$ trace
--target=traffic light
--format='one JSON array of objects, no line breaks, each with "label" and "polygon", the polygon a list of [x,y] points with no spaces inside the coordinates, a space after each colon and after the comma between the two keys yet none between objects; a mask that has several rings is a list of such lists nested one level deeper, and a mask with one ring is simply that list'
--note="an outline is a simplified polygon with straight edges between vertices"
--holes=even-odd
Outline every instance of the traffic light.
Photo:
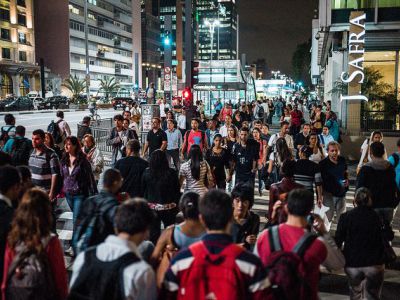
[{"label": "traffic light", "polygon": [[190,88],[188,87],[187,87],[182,91],[183,105],[183,106],[188,107],[192,106],[192,92]]},{"label": "traffic light", "polygon": [[166,46],[170,46],[171,44],[171,38],[170,34],[171,35],[169,30],[167,30],[164,32],[163,43]]},{"label": "traffic light", "polygon": [[192,86],[193,86],[199,82],[199,61],[192,61],[191,64],[191,82]]}]

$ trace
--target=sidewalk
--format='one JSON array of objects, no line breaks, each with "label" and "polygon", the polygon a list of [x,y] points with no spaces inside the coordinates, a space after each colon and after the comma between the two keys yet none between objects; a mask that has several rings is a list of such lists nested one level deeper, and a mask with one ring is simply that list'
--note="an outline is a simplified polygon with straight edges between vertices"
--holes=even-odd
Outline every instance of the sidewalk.
[{"label": "sidewalk", "polygon": [[[23,115],[28,114],[47,113],[53,113],[59,110],[57,110],[57,109],[55,110],[39,110],[21,111],[8,111],[0,112],[0,116],[3,116],[7,114],[11,113],[14,115]],[[63,112],[67,112],[84,111],[88,109],[62,109]]]}]

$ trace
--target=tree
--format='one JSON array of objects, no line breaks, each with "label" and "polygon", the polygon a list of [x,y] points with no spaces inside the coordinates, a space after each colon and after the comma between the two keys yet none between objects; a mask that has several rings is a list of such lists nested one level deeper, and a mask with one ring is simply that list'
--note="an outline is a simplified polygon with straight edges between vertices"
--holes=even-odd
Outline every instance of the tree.
[{"label": "tree", "polygon": [[119,83],[117,81],[116,83],[115,77],[111,77],[113,78],[102,80],[101,78],[100,81],[100,87],[99,91],[100,91],[104,92],[106,100],[108,101],[110,94],[116,92],[119,87]]},{"label": "tree", "polygon": [[61,85],[63,86],[69,90],[72,94],[71,102],[74,103],[76,102],[79,97],[80,94],[85,90],[86,86],[86,81],[82,79],[79,79],[75,74],[74,76],[70,75],[70,77],[64,81],[65,82]]},{"label": "tree", "polygon": [[292,63],[293,79],[296,81],[302,81],[306,83],[305,85],[310,85],[310,77],[309,70],[311,63],[311,55],[310,51],[311,47],[311,40],[308,40],[307,42],[297,45],[296,49],[292,57]]}]

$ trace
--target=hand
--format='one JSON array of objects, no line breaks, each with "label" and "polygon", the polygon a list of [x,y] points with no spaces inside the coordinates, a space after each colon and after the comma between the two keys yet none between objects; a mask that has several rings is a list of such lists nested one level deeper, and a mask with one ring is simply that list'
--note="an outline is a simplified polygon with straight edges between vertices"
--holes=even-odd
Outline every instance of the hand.
[{"label": "hand", "polygon": [[231,182],[232,178],[231,174],[230,176],[229,174],[226,179],[227,184],[228,183]]},{"label": "hand", "polygon": [[245,240],[246,240],[247,243],[251,245],[255,244],[257,240],[257,236],[255,235],[251,235],[247,236]]},{"label": "hand", "polygon": [[50,191],[48,195],[49,195],[49,198],[51,202],[55,202],[53,201],[57,198],[56,197],[53,192]]},{"label": "hand", "polygon": [[255,174],[257,171],[257,166],[256,168],[254,168],[250,171]]},{"label": "hand", "polygon": [[317,200],[317,204],[319,208],[321,208],[323,203],[323,202],[322,198],[318,198]]},{"label": "hand", "polygon": [[324,222],[320,216],[315,214],[313,214],[314,220],[313,224],[313,228],[320,234],[322,235],[327,233],[327,231]]},{"label": "hand", "polygon": [[275,202],[273,208],[271,215],[271,220],[274,220],[276,216],[276,214],[279,208],[281,208],[283,204],[282,201],[279,200]]}]

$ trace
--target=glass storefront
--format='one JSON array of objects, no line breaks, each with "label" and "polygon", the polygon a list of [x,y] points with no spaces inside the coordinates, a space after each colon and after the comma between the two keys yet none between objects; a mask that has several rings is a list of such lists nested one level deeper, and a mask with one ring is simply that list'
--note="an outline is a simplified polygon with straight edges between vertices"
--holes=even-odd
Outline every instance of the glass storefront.
[{"label": "glass storefront", "polygon": [[378,1],[378,7],[380,8],[395,7],[400,7],[400,0],[332,0],[332,9],[362,9],[375,8],[376,4],[376,1]]}]

